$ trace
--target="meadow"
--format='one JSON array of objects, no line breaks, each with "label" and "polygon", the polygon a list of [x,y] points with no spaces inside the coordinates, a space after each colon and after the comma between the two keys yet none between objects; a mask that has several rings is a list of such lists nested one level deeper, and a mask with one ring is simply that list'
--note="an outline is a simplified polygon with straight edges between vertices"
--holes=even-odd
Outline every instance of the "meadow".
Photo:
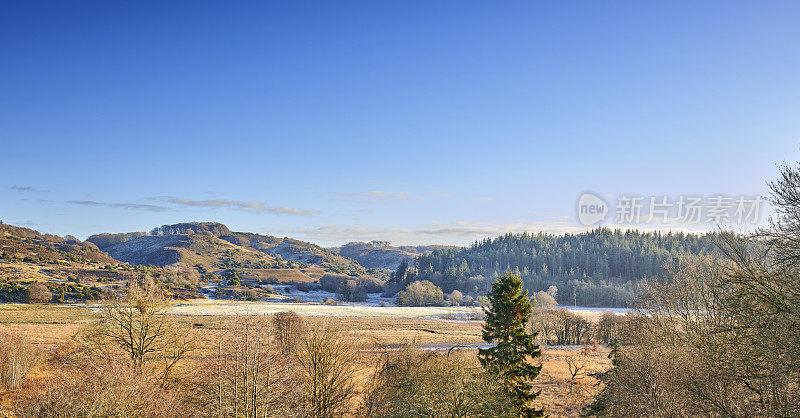
[{"label": "meadow", "polygon": [[[441,319],[441,315],[457,309],[361,306],[332,306],[316,304],[303,304],[194,300],[171,303],[167,314],[191,332],[193,340],[200,343],[181,363],[175,374],[189,380],[214,352],[214,343],[224,331],[226,322],[242,322],[244,318],[271,318],[276,314],[290,309],[299,313],[308,328],[335,328],[353,352],[356,366],[356,390],[351,400],[350,415],[355,416],[366,394],[365,389],[381,358],[391,352],[408,347],[445,356],[458,356],[477,368],[476,347],[483,343],[481,337],[482,321]],[[37,385],[44,385],[52,370],[47,357],[57,355],[101,319],[102,311],[99,304],[0,304],[0,334],[20,336],[37,348],[44,359],[30,372],[30,378],[23,391],[34,392]],[[578,414],[583,406],[590,402],[599,389],[596,379],[588,374],[609,369],[608,348],[594,346],[543,346],[543,356],[536,360],[543,365],[541,374],[534,382],[536,389],[542,391],[536,405],[544,406],[549,416],[568,416]],[[17,392],[7,391],[0,395],[0,404],[5,414],[13,414]],[[596,321],[599,316],[587,312],[586,319]],[[573,375],[569,366],[580,369]]]}]

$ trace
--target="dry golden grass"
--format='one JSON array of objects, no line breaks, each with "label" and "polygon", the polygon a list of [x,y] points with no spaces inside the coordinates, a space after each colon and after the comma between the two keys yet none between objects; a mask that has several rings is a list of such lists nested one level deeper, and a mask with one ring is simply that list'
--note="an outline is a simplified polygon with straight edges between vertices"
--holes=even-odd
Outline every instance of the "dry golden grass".
[{"label": "dry golden grass", "polygon": [[[543,366],[540,375],[534,382],[534,387],[542,392],[537,400],[537,405],[544,407],[550,417],[577,416],[585,405],[590,403],[600,388],[596,379],[587,373],[599,372],[607,370],[611,367],[611,361],[608,357],[609,350],[605,348],[600,348],[594,353],[587,355],[581,354],[581,349],[563,348],[544,348],[541,360]],[[572,393],[570,393],[570,384],[571,376],[567,364],[567,359],[572,356],[576,357],[576,361],[585,367],[574,383]]]},{"label": "dry golden grass", "polygon": [[301,269],[302,272],[311,277],[315,280],[317,280],[327,273],[325,269],[323,268],[316,267],[313,267],[309,268]]},{"label": "dry golden grass", "polygon": [[0,304],[0,324],[16,323],[21,324],[78,324],[90,322],[98,318],[98,312],[89,307],[81,305],[51,304]]},{"label": "dry golden grass", "polygon": [[316,279],[306,274],[299,269],[238,269],[243,276],[263,280],[274,280],[279,283],[288,283],[292,282],[299,283],[313,283]]},{"label": "dry golden grass", "polygon": [[[441,348],[462,344],[478,344],[482,342],[480,334],[482,321],[448,321],[435,319],[391,317],[304,317],[306,327],[319,327],[326,323],[330,323],[343,332],[358,351],[357,377],[363,383],[371,377],[383,349],[410,343],[423,347],[435,346]],[[602,348],[588,355],[582,355],[580,349],[570,348],[544,348],[541,360],[543,369],[534,386],[542,391],[536,405],[544,406],[548,414],[553,417],[577,415],[599,389],[594,378],[590,377],[586,373],[605,370],[611,367],[607,349]],[[38,346],[46,350],[53,349],[59,344],[67,341],[99,317],[97,310],[81,306],[59,305],[0,305],[0,328],[22,333]],[[197,368],[202,359],[209,355],[220,332],[222,322],[236,317],[179,315],[178,320],[191,327],[203,324],[194,330],[199,341],[206,341],[200,350],[194,351],[181,368],[187,373]],[[566,361],[571,355],[586,366],[570,393],[570,376]],[[475,348],[468,348],[466,352],[475,353]],[[4,401],[4,397],[0,395],[0,402]]]},{"label": "dry golden grass", "polygon": [[48,277],[40,272],[41,267],[40,266],[24,263],[2,263],[0,266],[0,276],[17,280],[32,281],[49,281]]}]

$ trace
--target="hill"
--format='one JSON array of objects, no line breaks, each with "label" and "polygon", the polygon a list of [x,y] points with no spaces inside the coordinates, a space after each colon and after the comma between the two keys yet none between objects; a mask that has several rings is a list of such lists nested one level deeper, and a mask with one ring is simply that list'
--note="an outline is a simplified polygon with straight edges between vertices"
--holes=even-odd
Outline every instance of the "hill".
[{"label": "hill", "polygon": [[135,267],[121,263],[102,251],[93,243],[81,241],[71,236],[62,237],[50,234],[43,234],[30,229],[0,224],[0,301],[11,302],[64,302],[101,299],[118,284],[141,274]]},{"label": "hill", "polygon": [[372,241],[370,242],[351,242],[340,247],[334,248],[332,250],[345,257],[351,258],[366,268],[385,270],[396,270],[404,260],[410,262],[420,254],[426,254],[436,249],[445,249],[453,247],[438,245],[416,246],[391,246],[389,242],[383,241]]},{"label": "hill", "polygon": [[42,234],[31,229],[0,224],[0,258],[9,261],[22,261],[49,264],[92,263],[117,263],[114,259],[101,251],[95,244],[88,242],[82,242],[76,238],[71,236],[62,237],[49,234]]},{"label": "hill", "polygon": [[272,269],[295,269],[320,268],[330,272],[349,274],[353,276],[367,274],[367,270],[355,261],[313,244],[297,240],[244,232],[233,232],[223,224],[211,222],[200,223],[195,222],[160,226],[147,233],[142,232],[93,235],[87,239],[116,259],[135,264],[163,266],[180,266],[197,267],[204,271],[237,270],[258,277],[266,276]]},{"label": "hill", "polygon": [[551,286],[557,286],[556,299],[560,304],[588,306],[625,306],[630,299],[637,283],[646,278],[661,278],[664,274],[664,265],[682,256],[704,256],[716,251],[717,234],[647,233],[600,228],[586,233],[559,236],[544,234],[510,234],[477,242],[468,248],[438,250],[416,257],[417,278],[430,280],[447,292],[455,290],[475,296],[484,295],[496,275],[506,271],[513,271],[524,280],[527,289],[531,292],[547,290]]}]

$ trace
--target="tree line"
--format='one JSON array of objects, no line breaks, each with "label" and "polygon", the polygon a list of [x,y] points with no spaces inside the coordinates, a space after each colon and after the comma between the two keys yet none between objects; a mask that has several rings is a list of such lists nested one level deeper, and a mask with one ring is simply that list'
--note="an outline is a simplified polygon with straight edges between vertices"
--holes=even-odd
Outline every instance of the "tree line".
[{"label": "tree line", "polygon": [[709,256],[717,251],[719,233],[697,234],[627,231],[599,228],[586,233],[558,235],[538,233],[507,234],[496,238],[482,240],[464,249],[440,249],[420,256],[415,260],[418,280],[429,280],[447,293],[456,290],[475,297],[485,294],[500,274],[509,271],[520,277],[531,292],[543,291],[553,284],[559,288],[557,302],[564,305],[601,306],[626,306],[631,301],[638,283],[645,279],[658,279],[666,276],[665,265],[686,256]]}]

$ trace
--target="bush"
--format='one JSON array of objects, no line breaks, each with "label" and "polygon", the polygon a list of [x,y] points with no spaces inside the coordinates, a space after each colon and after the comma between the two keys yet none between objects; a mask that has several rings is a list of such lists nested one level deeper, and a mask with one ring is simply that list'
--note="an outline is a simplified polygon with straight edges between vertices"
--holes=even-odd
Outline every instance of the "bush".
[{"label": "bush", "polygon": [[364,286],[359,284],[354,280],[348,280],[345,284],[340,290],[339,294],[343,300],[351,302],[358,302],[366,300],[366,290]]},{"label": "bush", "polygon": [[514,405],[497,379],[480,370],[477,366],[475,357],[467,353],[454,353],[448,356],[418,350],[407,347],[392,353],[386,353],[374,378],[369,384],[364,405],[361,412],[363,416],[405,417],[410,416],[507,417],[520,416],[514,413]]},{"label": "bush", "polygon": [[442,290],[429,281],[416,281],[409,284],[406,289],[398,293],[397,301],[398,305],[405,306],[443,306],[445,302]]},{"label": "bush", "polygon": [[359,285],[364,286],[366,293],[378,293],[383,292],[384,283],[382,280],[375,277],[360,277],[358,280]]},{"label": "bush", "polygon": [[25,303],[29,302],[30,293],[29,289],[15,282],[0,282],[0,300],[7,303],[17,302],[18,303]]},{"label": "bush", "polygon": [[454,306],[460,306],[463,302],[464,298],[462,293],[458,290],[454,290],[448,295],[447,300],[449,305]]},{"label": "bush", "polygon": [[564,309],[544,309],[542,310],[537,310],[531,318],[530,322],[532,330],[539,333],[537,337],[545,344],[566,345],[576,345],[589,343],[593,337],[592,332],[593,330],[590,322],[579,315]]},{"label": "bush", "polygon": [[538,291],[540,292],[536,292],[532,298],[534,303],[532,304],[536,307],[548,309],[552,309],[557,307],[557,303],[553,296],[548,293],[543,291]]},{"label": "bush", "polygon": [[366,294],[372,290],[380,291],[380,281],[374,281],[378,279],[364,278],[355,278],[347,275],[327,274],[320,278],[320,284],[324,290],[330,292],[338,294],[341,300],[352,302],[358,302],[366,300]]},{"label": "bush", "polygon": [[200,275],[198,271],[191,267],[180,266],[182,267],[165,267],[161,276],[162,277],[162,281],[171,287],[176,288],[186,287],[188,285],[196,286],[200,278]]},{"label": "bush", "polygon": [[334,293],[338,293],[340,288],[349,280],[352,279],[350,276],[337,274],[325,274],[318,280],[323,290],[329,292]]},{"label": "bush", "polygon": [[53,295],[45,284],[36,283],[29,286],[29,301],[35,303],[44,303],[51,302],[53,298]]}]

